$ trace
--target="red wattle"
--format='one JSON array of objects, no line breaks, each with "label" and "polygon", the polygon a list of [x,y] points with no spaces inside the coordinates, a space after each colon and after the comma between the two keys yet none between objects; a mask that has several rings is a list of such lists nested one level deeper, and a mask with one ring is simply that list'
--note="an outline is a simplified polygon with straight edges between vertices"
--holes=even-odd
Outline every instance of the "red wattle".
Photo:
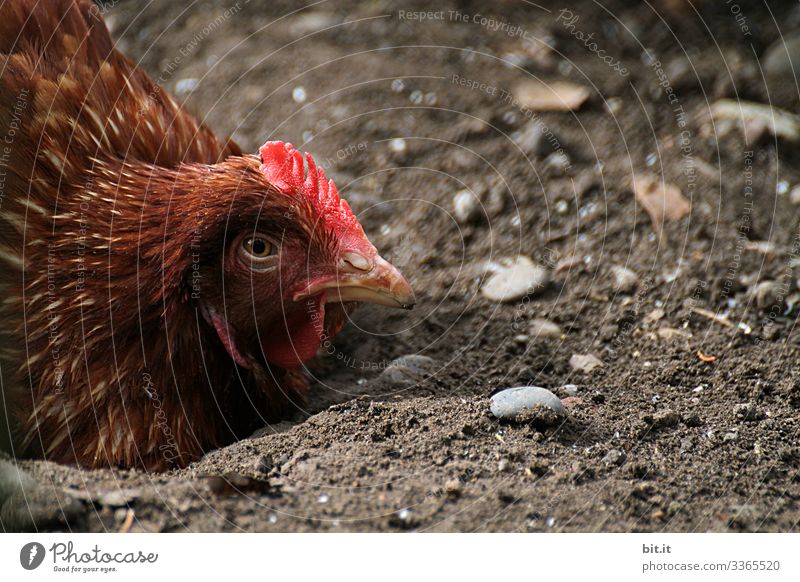
[{"label": "red wattle", "polygon": [[325,313],[325,296],[321,295],[310,298],[300,307],[293,312],[285,315],[285,320],[278,325],[278,329],[270,330],[269,338],[262,334],[262,348],[266,359],[270,363],[283,368],[294,368],[309,360],[315,356],[321,344],[324,331]]}]

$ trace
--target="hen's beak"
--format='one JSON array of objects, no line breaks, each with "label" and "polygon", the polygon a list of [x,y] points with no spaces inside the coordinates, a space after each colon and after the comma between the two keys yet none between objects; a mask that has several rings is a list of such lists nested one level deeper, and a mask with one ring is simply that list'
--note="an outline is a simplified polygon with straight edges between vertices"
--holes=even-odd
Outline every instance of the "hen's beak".
[{"label": "hen's beak", "polygon": [[296,301],[325,291],[327,303],[338,302],[362,302],[406,309],[412,309],[415,303],[415,297],[411,286],[404,276],[391,264],[378,255],[370,262],[359,254],[352,254],[344,257],[335,277],[327,277],[309,282],[308,286],[293,295]]}]

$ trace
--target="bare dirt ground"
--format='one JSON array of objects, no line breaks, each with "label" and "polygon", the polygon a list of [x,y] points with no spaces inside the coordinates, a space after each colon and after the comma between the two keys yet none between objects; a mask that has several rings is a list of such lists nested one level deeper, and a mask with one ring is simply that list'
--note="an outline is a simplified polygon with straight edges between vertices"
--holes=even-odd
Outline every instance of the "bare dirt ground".
[{"label": "bare dirt ground", "polygon": [[[799,91],[787,57],[769,55],[770,43],[800,27],[800,11],[792,3],[704,2],[697,12],[681,2],[526,3],[516,1],[419,3],[324,1],[303,10],[299,2],[111,2],[103,9],[121,48],[221,134],[231,134],[250,152],[268,139],[286,139],[323,161],[378,248],[410,278],[420,301],[412,313],[365,307],[312,368],[315,380],[308,409],[179,471],[156,475],[133,471],[88,471],[30,460],[21,464],[44,487],[29,507],[38,530],[105,531],[797,531],[800,520],[800,331],[795,327],[798,301],[798,213],[800,169],[790,129],[776,139],[767,120],[711,117],[709,108],[721,99],[746,100],[796,113]],[[562,424],[548,428],[498,421],[489,414],[489,396],[503,388],[520,385],[545,386],[564,400],[568,413]],[[494,262],[523,253],[552,272],[550,284],[525,299],[499,304],[479,292]],[[589,88],[590,96],[579,110],[530,113],[512,99],[520,81],[569,82]],[[692,207],[659,230],[633,195],[633,176],[655,175],[678,188]],[[393,359],[413,354],[430,357],[428,372],[401,376],[380,373]],[[454,218],[454,196],[466,188],[481,199],[477,216],[460,222]],[[573,355],[593,354],[603,364],[588,373],[570,364]],[[555,336],[528,329],[536,317],[560,326]],[[408,12],[437,10],[423,20]],[[799,61],[798,43],[788,46]]]}]

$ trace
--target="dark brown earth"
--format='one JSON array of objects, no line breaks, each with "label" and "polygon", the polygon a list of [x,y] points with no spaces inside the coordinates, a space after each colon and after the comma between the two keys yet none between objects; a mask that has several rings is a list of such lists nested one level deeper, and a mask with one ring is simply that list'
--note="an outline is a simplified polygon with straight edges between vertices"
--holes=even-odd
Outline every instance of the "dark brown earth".
[{"label": "dark brown earth", "polygon": [[[789,3],[739,2],[738,21],[730,3],[705,1],[698,12],[681,2],[573,2],[569,10],[580,18],[567,28],[563,4],[502,1],[436,3],[443,17],[420,22],[400,16],[398,10],[430,10],[428,3],[325,1],[305,11],[292,2],[109,2],[105,15],[121,48],[221,134],[231,134],[251,152],[267,139],[286,139],[326,164],[379,250],[411,279],[420,301],[413,313],[364,308],[313,368],[316,380],[302,420],[282,423],[176,472],[89,471],[26,460],[22,465],[41,485],[30,505],[38,529],[164,531],[792,531],[800,530],[800,332],[798,328],[798,211],[789,192],[800,180],[795,144],[751,123],[745,136],[738,121],[712,121],[708,108],[718,99],[744,99],[798,112],[798,90],[793,74],[763,59],[771,42],[800,28],[800,10]],[[531,136],[531,119],[502,94],[529,78],[569,81],[591,88],[591,96],[579,111],[539,114],[569,158],[567,172]],[[500,423],[488,413],[489,396],[506,386],[544,386],[563,398],[569,412],[564,424],[544,430],[525,424]],[[525,301],[497,304],[479,294],[488,263],[522,253],[553,271],[551,284]],[[691,201],[691,213],[665,225],[662,237],[633,195],[633,175],[661,175]],[[412,354],[433,358],[432,373],[399,383],[378,375],[392,359]],[[486,214],[472,224],[459,225],[452,217],[454,195],[466,187],[481,197]],[[527,331],[533,318],[546,318],[562,327],[561,337],[537,337]],[[626,77],[600,59],[575,33],[594,34],[595,48],[622,62]],[[573,354],[594,354],[604,365],[587,374],[570,367]],[[638,276],[632,287],[618,291],[611,270],[624,265]],[[453,75],[497,89],[470,89]],[[308,99],[298,104],[291,93],[302,85]]]}]

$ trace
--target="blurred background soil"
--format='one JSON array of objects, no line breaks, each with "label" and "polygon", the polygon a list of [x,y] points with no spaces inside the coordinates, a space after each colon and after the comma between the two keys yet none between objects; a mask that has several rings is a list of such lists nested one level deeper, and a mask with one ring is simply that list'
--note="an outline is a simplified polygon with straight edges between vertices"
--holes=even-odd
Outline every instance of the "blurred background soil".
[{"label": "blurred background soil", "polygon": [[[218,133],[232,136],[249,152],[268,139],[284,139],[313,154],[338,184],[378,249],[410,278],[419,300],[412,313],[364,307],[311,370],[315,378],[308,409],[179,471],[161,474],[111,470],[89,471],[29,460],[20,464],[41,486],[15,518],[28,529],[88,531],[797,531],[800,518],[800,333],[797,328],[800,171],[796,146],[798,87],[792,66],[800,61],[800,9],[791,2],[591,2],[451,2],[323,1],[304,7],[298,2],[122,1],[101,7],[120,48]],[[544,386],[563,399],[567,420],[548,428],[498,421],[489,414],[489,396],[518,384]],[[481,294],[487,279],[520,253],[548,270],[549,283],[524,299],[500,303]],[[531,111],[520,103],[534,81],[567,83],[564,95],[589,94],[574,111]],[[634,195],[634,176],[662,178],[672,188],[663,229]],[[711,115],[722,99],[759,104],[758,114]],[[385,369],[395,359],[412,355],[412,364]],[[787,49],[770,47],[783,34]],[[773,129],[769,114],[784,120]],[[413,11],[436,11],[423,19]]]}]

